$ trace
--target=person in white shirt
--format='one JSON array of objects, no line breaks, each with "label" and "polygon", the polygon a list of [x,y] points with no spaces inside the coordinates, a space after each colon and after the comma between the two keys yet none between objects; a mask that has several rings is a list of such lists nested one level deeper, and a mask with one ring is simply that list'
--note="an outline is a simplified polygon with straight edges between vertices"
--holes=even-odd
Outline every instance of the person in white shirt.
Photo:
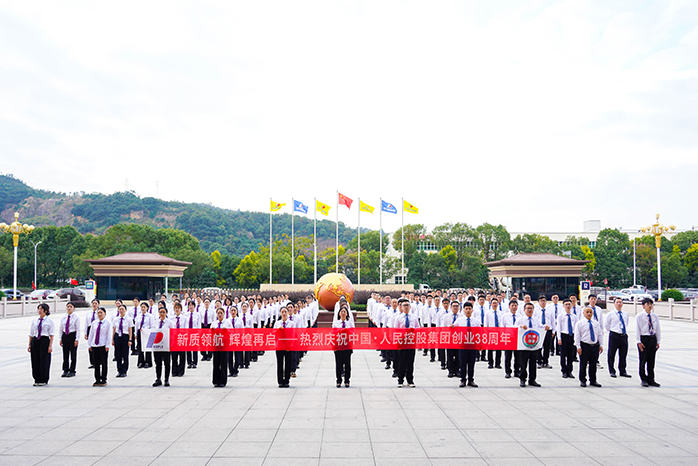
[{"label": "person in white shirt", "polygon": [[[135,330],[135,325],[136,319],[140,313],[140,306],[141,302],[138,297],[133,297],[133,306],[129,309],[127,309],[127,316],[131,318],[131,319],[134,324],[134,332]],[[137,350],[137,346],[135,344],[136,336],[132,335],[133,344],[130,346],[131,355],[136,355],[138,354]]]},{"label": "person in white shirt", "polygon": [[106,318],[107,312],[105,308],[99,307],[96,320],[92,322],[88,342],[89,347],[94,356],[94,368],[95,380],[94,387],[102,387],[107,385],[108,361],[108,352],[111,347],[112,337],[112,323]]},{"label": "person in white shirt", "polygon": [[[416,351],[414,348],[404,348],[397,351],[397,355],[398,365],[397,370],[398,388],[402,388],[405,378],[409,387],[415,387],[414,380],[414,362]],[[406,298],[401,298],[399,305],[401,311],[393,320],[392,327],[398,329],[420,328],[419,320],[415,317],[410,318],[410,303]]]},{"label": "person in white shirt", "polygon": [[[244,366],[244,351],[234,351],[228,353],[228,363],[229,377],[237,377],[239,374],[239,368]],[[235,329],[244,328],[242,325],[242,321],[237,314],[237,308],[232,307],[230,311],[230,319],[228,319],[230,323],[230,328]]]},{"label": "person in white shirt", "polygon": [[640,364],[639,374],[641,379],[641,386],[646,387],[651,386],[660,388],[660,384],[655,381],[655,376],[654,369],[655,365],[656,353],[660,346],[661,338],[661,332],[659,320],[656,314],[652,312],[654,304],[651,298],[645,298],[642,302],[642,306],[645,312],[638,313],[636,317],[636,337],[639,354]]},{"label": "person in white shirt", "polygon": [[[489,306],[486,300],[486,296],[483,294],[479,294],[477,300],[477,305],[473,306],[475,315],[483,327],[485,324],[485,320],[486,314],[489,310]],[[478,356],[478,360],[485,361],[486,359],[486,350],[482,349]]]},{"label": "person in white shirt", "polygon": [[538,362],[538,368],[552,368],[549,363],[550,351],[552,347],[553,331],[552,329],[555,328],[554,312],[547,306],[547,300],[545,295],[541,294],[538,299],[538,303],[539,309],[537,314],[543,326],[549,326],[549,330],[546,331],[543,343],[543,347],[540,354]]},{"label": "person in white shirt", "polygon": [[47,303],[40,303],[37,308],[38,318],[31,323],[27,350],[30,354],[32,370],[32,375],[35,381],[34,386],[44,386],[48,384],[50,373],[50,368],[52,348],[55,331],[55,326],[53,321],[48,317],[50,314],[50,309]]},{"label": "person in white shirt", "polygon": [[[448,378],[458,377],[461,365],[458,358],[459,354],[459,349],[447,348],[445,351],[446,366],[448,371]],[[442,317],[441,327],[453,327],[460,314],[460,303],[456,300],[452,301],[444,300],[449,302],[450,312]]]},{"label": "person in white shirt", "polygon": [[[512,357],[514,361],[514,377],[518,378],[520,374],[520,356],[519,351],[513,350],[505,350],[504,362],[505,378],[511,378],[512,370]],[[519,318],[518,309],[518,301],[514,299],[508,301],[508,305],[509,311],[502,314],[502,327],[518,328],[517,318]]]},{"label": "person in white shirt", "polygon": [[559,295],[554,293],[551,297],[551,303],[548,303],[548,306],[553,313],[553,316],[555,320],[555,325],[553,329],[554,350],[551,349],[551,356],[553,353],[560,356],[560,346],[559,341],[560,339],[557,333],[557,322],[558,316],[563,312],[563,308],[562,303],[559,302]]},{"label": "person in white shirt", "polygon": [[[153,387],[157,387],[163,385],[161,377],[162,375],[163,365],[165,370],[164,386],[169,388],[170,384],[169,381],[171,365],[171,353],[168,351],[155,351],[153,356],[155,364],[156,380],[153,384]],[[169,332],[169,329],[172,328],[172,322],[167,318],[168,312],[164,302],[161,301],[158,310],[158,320],[154,323],[153,328],[160,330],[163,332]]]},{"label": "person in white shirt", "polygon": [[[171,351],[172,371],[172,377],[182,377],[185,372],[185,351]],[[183,329],[188,328],[188,320],[182,312],[182,304],[178,300],[174,305],[174,314],[171,318],[172,328],[179,329]]]},{"label": "person in white shirt", "polygon": [[605,329],[609,332],[608,343],[608,365],[610,376],[613,378],[617,377],[615,369],[615,358],[617,352],[618,354],[618,367],[620,376],[630,378],[631,376],[626,369],[627,365],[628,339],[628,333],[629,317],[623,310],[623,300],[619,297],[614,298],[614,310],[606,314],[605,319]]},{"label": "person in white shirt", "polygon": [[76,373],[77,350],[79,342],[80,320],[78,316],[74,313],[74,304],[69,301],[66,305],[67,314],[61,319],[59,327],[59,343],[63,351],[63,370],[62,377],[74,377]]},{"label": "person in white shirt", "polygon": [[556,332],[560,349],[560,362],[562,378],[574,378],[573,373],[573,366],[574,356],[576,353],[574,340],[575,334],[575,330],[578,318],[572,311],[572,304],[570,298],[563,299],[563,311],[559,313],[557,321],[557,327]]},{"label": "person in white shirt", "polygon": [[[351,356],[353,351],[350,349],[334,350],[335,360],[335,366],[336,384],[337,388],[341,388],[342,376],[344,377],[344,383],[346,388],[350,387],[351,368]],[[354,323],[348,320],[348,306],[344,306],[340,308],[339,315],[339,319],[333,321],[333,328],[340,329],[354,328]]]},{"label": "person in white shirt", "polygon": [[[436,314],[437,323],[439,327],[444,327],[446,321],[447,322],[448,315],[451,314],[450,307],[450,301],[448,298],[444,298],[441,302],[441,308]],[[447,361],[447,356],[445,348],[438,348],[437,351],[438,359],[441,364],[441,370],[448,370]]]},{"label": "person in white shirt", "polygon": [[[485,327],[503,327],[502,320],[502,313],[499,308],[499,300],[495,297],[493,297],[490,302],[490,309],[485,316]],[[488,360],[488,368],[490,369],[494,368],[501,369],[501,350],[487,350]]]},{"label": "person in white shirt", "polygon": [[586,387],[587,373],[587,365],[588,371],[589,385],[596,387],[601,387],[596,378],[598,359],[603,350],[603,348],[600,343],[603,339],[603,331],[598,321],[593,318],[593,309],[587,306],[583,312],[583,318],[578,321],[575,331],[575,345],[580,359],[579,378],[581,387]]},{"label": "person in white shirt", "polygon": [[[213,351],[213,365],[212,382],[215,387],[220,388],[227,386],[227,376],[228,374],[226,365],[228,364],[229,356],[229,352],[225,351]],[[217,317],[217,321],[212,326],[213,330],[231,328],[230,320],[225,319],[224,310],[219,308],[216,313]]]},{"label": "person in white shirt", "polygon": [[[288,388],[293,364],[291,351],[283,350],[276,350],[277,370],[277,379],[279,388]],[[280,306],[280,319],[275,322],[274,328],[279,329],[295,328],[289,317],[289,313],[286,306]]]},{"label": "person in white shirt", "polygon": [[[100,305],[100,301],[96,298],[91,301],[92,311],[88,312],[85,320],[84,333],[84,339],[87,341],[89,338],[89,334],[91,329],[91,325],[97,318],[97,312]],[[88,344],[89,365],[88,369],[94,369],[94,356]]]},{"label": "person in white shirt", "polygon": [[127,314],[127,307],[123,304],[119,306],[119,317],[115,318],[112,323],[113,332],[112,335],[112,344],[114,348],[114,353],[116,360],[117,374],[117,378],[126,377],[129,366],[129,350],[132,344],[132,336],[133,322]]},{"label": "person in white shirt", "polygon": [[[437,325],[435,318],[437,313],[437,309],[434,303],[433,294],[427,294],[425,298],[423,295],[424,302],[425,301],[422,307],[422,321],[424,327],[436,327]],[[436,348],[429,348],[430,362],[436,362]],[[426,349],[425,354],[426,356]]]},{"label": "person in white shirt", "polygon": [[[537,362],[540,350],[522,350],[520,353],[521,370],[520,375],[520,386],[525,388],[527,377],[529,386],[538,387],[542,386],[536,381],[537,373]],[[529,302],[524,305],[524,315],[520,323],[520,327],[526,329],[537,329],[543,333],[542,330],[550,330],[550,324],[543,326],[538,318],[534,314],[534,304]]]},{"label": "person in white shirt", "polygon": [[[201,328],[207,329],[211,328],[212,323],[216,320],[216,311],[211,305],[211,301],[207,296],[203,302],[203,306],[200,313]],[[201,361],[208,361],[212,359],[212,352],[202,351],[201,354]]]},{"label": "person in white shirt", "polygon": [[[201,328],[201,315],[197,308],[198,307],[201,311],[203,306],[194,301],[190,301],[188,307],[188,313],[186,314],[187,328],[194,329]],[[198,352],[194,351],[186,351],[187,368],[192,369],[196,369],[198,364]]]},{"label": "person in white shirt", "polygon": [[141,314],[136,318],[135,327],[136,334],[134,337],[134,341],[136,344],[138,356],[138,361],[137,368],[148,368],[152,367],[152,352],[144,350],[141,332],[143,330],[147,330],[153,328],[154,320],[153,314],[150,313],[150,305],[146,302],[142,302],[140,305]]},{"label": "person in white shirt", "polygon": [[[460,369],[460,376],[461,378],[460,387],[470,386],[477,389],[478,385],[474,381],[474,372],[476,359],[479,351],[475,349],[459,349]],[[466,301],[462,315],[454,321],[451,327],[470,327],[474,328],[481,327],[480,321],[473,313],[472,302]],[[457,303],[457,301],[450,306],[452,306]]]}]

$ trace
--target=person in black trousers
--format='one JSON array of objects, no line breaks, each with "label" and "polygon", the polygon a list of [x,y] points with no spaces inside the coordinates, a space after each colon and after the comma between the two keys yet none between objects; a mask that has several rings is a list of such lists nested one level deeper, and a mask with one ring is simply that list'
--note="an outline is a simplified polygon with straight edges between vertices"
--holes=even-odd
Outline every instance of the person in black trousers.
[{"label": "person in black trousers", "polygon": [[[476,349],[459,349],[460,378],[461,377],[460,387],[470,386],[477,389],[478,385],[474,381],[474,373],[475,365],[479,351]],[[464,304],[464,314],[457,318],[451,327],[459,327],[474,328],[481,327],[481,323],[477,317],[473,315],[473,311],[472,302],[468,301]],[[455,303],[459,301],[454,301],[451,306]]]},{"label": "person in black trousers", "polygon": [[[171,352],[172,366],[172,377],[180,377],[184,375],[185,371],[185,351],[176,351]],[[183,328],[188,328],[188,321],[182,312],[182,305],[179,301],[174,303],[174,316],[170,319],[172,324],[172,328],[178,329]]]},{"label": "person in black trousers", "polygon": [[130,317],[126,315],[127,311],[126,305],[121,304],[118,309],[120,315],[114,319],[113,324],[112,343],[114,347],[114,353],[116,361],[117,371],[117,378],[126,377],[129,366],[130,359],[129,351],[132,344],[132,336],[133,322]]},{"label": "person in black trousers", "polygon": [[[398,388],[403,387],[403,381],[406,379],[408,386],[413,388],[415,387],[413,373],[414,375],[414,362],[416,351],[414,348],[404,348],[396,351],[398,364],[397,370]],[[399,308],[401,312],[394,317],[392,327],[398,329],[411,329],[420,327],[418,319],[416,315],[410,318],[410,313],[411,303],[405,298],[400,298],[399,302]]]},{"label": "person in black trousers", "polygon": [[605,328],[609,331],[608,346],[608,367],[611,378],[617,377],[615,369],[615,357],[618,352],[618,367],[621,377],[632,377],[627,372],[628,332],[629,316],[622,310],[623,306],[622,298],[617,297],[614,301],[614,306],[615,310],[607,313],[605,319]]},{"label": "person in black trousers", "polygon": [[560,350],[560,365],[563,378],[574,378],[573,371],[573,363],[575,354],[577,354],[574,341],[577,321],[578,323],[578,318],[576,314],[572,313],[572,304],[570,299],[567,298],[563,300],[563,310],[558,315],[556,332],[559,339],[558,342]]},{"label": "person in black trousers", "polygon": [[62,377],[74,377],[76,373],[77,350],[79,342],[78,334],[80,330],[80,319],[74,312],[74,304],[69,301],[66,305],[67,314],[61,320],[59,328],[59,343],[62,348],[63,354],[63,370]]},{"label": "person in black trousers", "polygon": [[49,306],[45,303],[41,303],[37,308],[39,317],[33,321],[30,328],[29,341],[27,350],[30,354],[32,369],[32,375],[35,381],[34,386],[44,386],[48,384],[49,379],[52,348],[55,331],[55,326],[52,320],[48,317],[50,314]]},{"label": "person in black trousers", "polygon": [[661,338],[661,331],[659,321],[655,313],[652,312],[654,303],[651,298],[646,298],[641,302],[645,312],[637,314],[636,319],[636,337],[639,356],[639,372],[642,387],[660,387],[660,384],[655,381],[655,376],[654,369],[655,365],[656,353],[660,346]]},{"label": "person in black trousers", "polygon": [[[459,349],[451,348],[446,348],[446,363],[448,371],[448,378],[458,377],[462,366],[459,362]],[[459,316],[460,306],[460,301],[455,300],[450,303],[450,312],[443,317],[443,326],[453,328],[455,323]]]},{"label": "person in black trousers", "polygon": [[[337,388],[341,388],[342,377],[344,377],[344,383],[346,388],[350,387],[351,368],[351,356],[354,351],[350,349],[334,350],[336,371],[336,384]],[[340,329],[354,328],[354,323],[348,319],[348,307],[342,306],[339,311],[339,318],[333,322],[333,328]]]},{"label": "person in black trousers", "polygon": [[[161,379],[163,366],[165,370],[164,387],[170,387],[169,379],[171,364],[171,353],[168,351],[153,351],[155,364],[156,380],[153,384],[153,387],[164,385]],[[158,307],[158,314],[159,318],[155,323],[153,328],[167,333],[172,326],[171,321],[167,317],[167,310],[164,305]]]},{"label": "person in black trousers", "polygon": [[[230,354],[226,351],[213,351],[213,365],[212,382],[215,387],[221,388],[227,386],[227,365]],[[217,320],[211,327],[213,331],[229,328],[231,327],[230,321],[224,318],[225,314],[223,309],[221,308],[216,310]]]},{"label": "person in black trousers", "polygon": [[105,308],[100,307],[97,312],[97,319],[92,322],[89,336],[88,343],[94,359],[94,370],[95,378],[94,387],[102,387],[107,385],[108,361],[108,353],[111,347],[112,337],[112,324],[106,317],[107,313]]},{"label": "person in black trousers", "polygon": [[[276,350],[277,368],[277,379],[279,388],[288,388],[290,379],[293,361],[292,360],[292,351],[282,350]],[[286,306],[282,306],[280,309],[281,320],[276,321],[274,328],[279,329],[294,328],[294,324],[289,318],[288,310]]]},{"label": "person in black trousers", "polygon": [[[542,386],[536,381],[537,373],[537,361],[539,357],[540,349],[538,350],[520,350],[520,363],[521,367],[520,376],[520,386],[525,388],[527,378],[529,386],[538,387]],[[525,329],[549,330],[550,326],[547,324],[543,326],[538,317],[534,317],[534,304],[528,301],[524,306],[524,311],[525,315],[521,322],[521,327]]]}]

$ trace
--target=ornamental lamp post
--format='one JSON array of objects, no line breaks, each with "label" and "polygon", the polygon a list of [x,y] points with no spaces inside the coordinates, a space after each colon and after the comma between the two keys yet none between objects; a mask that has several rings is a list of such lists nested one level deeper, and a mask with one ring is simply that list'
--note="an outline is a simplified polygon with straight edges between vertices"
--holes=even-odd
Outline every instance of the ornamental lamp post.
[{"label": "ornamental lamp post", "polygon": [[677,228],[674,225],[666,226],[660,224],[659,221],[660,214],[656,214],[656,223],[650,226],[642,228],[641,229],[642,232],[647,233],[654,235],[657,252],[658,281],[658,301],[662,300],[661,299],[661,254],[660,250],[661,244],[661,238],[662,234],[670,230],[674,230]]},{"label": "ornamental lamp post", "polygon": [[17,255],[19,239],[19,235],[23,233],[29,234],[34,230],[34,226],[25,224],[23,225],[18,221],[19,214],[15,212],[15,221],[9,225],[0,222],[0,232],[9,233],[13,235],[14,256],[13,279],[13,299],[16,299],[17,295]]}]

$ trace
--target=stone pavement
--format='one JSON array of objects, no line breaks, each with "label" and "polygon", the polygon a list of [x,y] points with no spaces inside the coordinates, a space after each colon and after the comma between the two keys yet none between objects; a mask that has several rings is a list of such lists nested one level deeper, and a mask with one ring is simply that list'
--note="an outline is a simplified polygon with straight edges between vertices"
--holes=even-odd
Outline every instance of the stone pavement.
[{"label": "stone pavement", "polygon": [[269,352],[222,389],[211,386],[211,363],[199,363],[199,368],[171,380],[172,387],[153,388],[154,369],[135,369],[133,362],[127,378],[116,380],[114,363],[110,361],[109,386],[93,389],[84,339],[79,350],[77,378],[60,378],[61,352],[56,341],[49,386],[33,388],[27,346],[30,317],[0,319],[0,466],[49,465],[230,465],[487,465],[698,464],[698,323],[662,320],[663,345],[658,354],[657,379],[662,388],[641,388],[637,374],[637,352],[631,348],[628,360],[633,379],[611,379],[605,369],[599,372],[603,388],[580,388],[576,380],[561,379],[557,357],[552,359],[554,370],[539,369],[540,388],[519,388],[517,379],[504,379],[502,370],[488,370],[485,363],[479,363],[474,377],[481,388],[458,388],[458,382],[418,353],[415,371],[416,388],[398,388],[374,350],[354,352],[351,389],[334,387],[334,358],[330,352],[311,352],[306,356],[289,390],[276,387],[274,354]]}]

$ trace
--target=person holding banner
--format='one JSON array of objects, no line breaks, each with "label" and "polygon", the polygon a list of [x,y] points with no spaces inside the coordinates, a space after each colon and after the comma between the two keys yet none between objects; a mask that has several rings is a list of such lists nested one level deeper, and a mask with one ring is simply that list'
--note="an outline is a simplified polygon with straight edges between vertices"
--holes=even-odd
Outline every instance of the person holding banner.
[{"label": "person holding banner", "polygon": [[[536,350],[520,350],[520,357],[521,370],[520,375],[520,386],[525,388],[527,378],[529,386],[538,387],[542,386],[536,381],[537,373],[537,361],[539,357],[540,348]],[[524,304],[524,317],[520,326],[522,329],[531,329],[538,330],[541,334],[540,330],[548,331],[551,327],[547,324],[543,326],[539,318],[534,315],[535,305],[529,301]]]},{"label": "person holding banner", "polygon": [[[163,385],[161,378],[162,374],[163,364],[165,371],[165,376],[164,387],[170,387],[169,379],[171,364],[171,355],[169,351],[153,351],[154,355],[156,379],[152,386],[157,387]],[[172,322],[167,317],[168,312],[164,302],[161,301],[158,311],[158,320],[154,325],[154,329],[160,330],[164,332],[169,332],[169,329],[172,328]]]},{"label": "person holding banner", "polygon": [[594,311],[592,308],[587,306],[583,312],[583,318],[577,322],[574,339],[578,354],[580,358],[579,377],[581,387],[586,387],[587,373],[587,367],[588,365],[589,385],[596,387],[601,387],[596,378],[598,359],[604,348],[600,344],[603,339],[603,331],[598,321],[593,319]]},{"label": "person holding banner", "polygon": [[[477,389],[478,385],[474,381],[474,371],[476,361],[479,351],[474,349],[459,349],[461,381],[459,387],[469,386]],[[476,328],[481,327],[481,323],[477,317],[473,315],[473,309],[472,302],[469,301],[464,304],[464,314],[459,317],[450,327],[457,327]],[[450,304],[452,308],[460,304],[457,300]]]},{"label": "person holding banner", "polygon": [[[519,351],[511,350],[505,350],[504,357],[505,378],[512,378],[512,357],[514,364],[513,363],[514,377],[519,378],[520,374],[520,355]],[[518,311],[518,300],[513,299],[508,301],[509,312],[504,313],[502,316],[502,327],[518,328],[519,324],[517,323]]]},{"label": "person holding banner", "polygon": [[[336,387],[340,389],[342,380],[342,374],[344,377],[344,384],[347,389],[350,385],[351,369],[351,356],[353,352],[351,349],[346,349],[342,350],[335,350]],[[349,311],[347,306],[342,306],[339,311],[339,318],[333,322],[333,328],[340,329],[354,328],[354,322],[350,321],[348,318]]]},{"label": "person holding banner", "polygon": [[577,315],[572,312],[572,301],[568,298],[563,299],[563,307],[564,311],[558,315],[557,324],[558,343],[560,348],[560,363],[563,378],[574,378],[573,373],[573,363],[576,352],[575,345],[575,331],[578,320]]},{"label": "person holding banner", "polygon": [[141,314],[136,318],[135,325],[136,331],[135,340],[137,349],[138,359],[137,368],[148,368],[152,367],[152,353],[144,351],[141,331],[153,328],[154,324],[154,318],[150,311],[151,307],[148,302],[142,302],[140,305]]},{"label": "person holding banner", "polygon": [[50,373],[50,368],[52,348],[55,331],[55,323],[48,317],[51,311],[47,303],[42,303],[37,306],[38,318],[31,322],[29,337],[29,341],[27,350],[30,354],[32,370],[32,375],[35,381],[34,386],[44,386],[48,384]]},{"label": "person holding banner", "polygon": [[[292,352],[290,351],[276,349],[277,371],[277,379],[279,388],[288,388],[291,374],[292,364]],[[280,319],[276,321],[274,328],[279,329],[293,328],[296,326],[290,321],[287,306],[282,306],[280,309]]]},{"label": "person holding banner", "polygon": [[[213,351],[213,363],[212,382],[215,387],[221,388],[227,386],[227,367],[229,356],[229,352],[225,351]],[[211,326],[213,330],[231,328],[230,320],[224,318],[225,314],[223,309],[219,308],[217,311],[217,322]]]},{"label": "person holding banner", "polygon": [[[415,387],[413,373],[414,375],[414,363],[416,351],[414,348],[404,348],[396,351],[397,355],[397,368],[398,388],[402,388],[405,378],[409,387]],[[394,318],[391,327],[398,329],[420,328],[419,320],[415,317],[410,318],[410,314],[411,306],[409,300],[402,298],[398,301],[401,313],[397,314]]]}]

